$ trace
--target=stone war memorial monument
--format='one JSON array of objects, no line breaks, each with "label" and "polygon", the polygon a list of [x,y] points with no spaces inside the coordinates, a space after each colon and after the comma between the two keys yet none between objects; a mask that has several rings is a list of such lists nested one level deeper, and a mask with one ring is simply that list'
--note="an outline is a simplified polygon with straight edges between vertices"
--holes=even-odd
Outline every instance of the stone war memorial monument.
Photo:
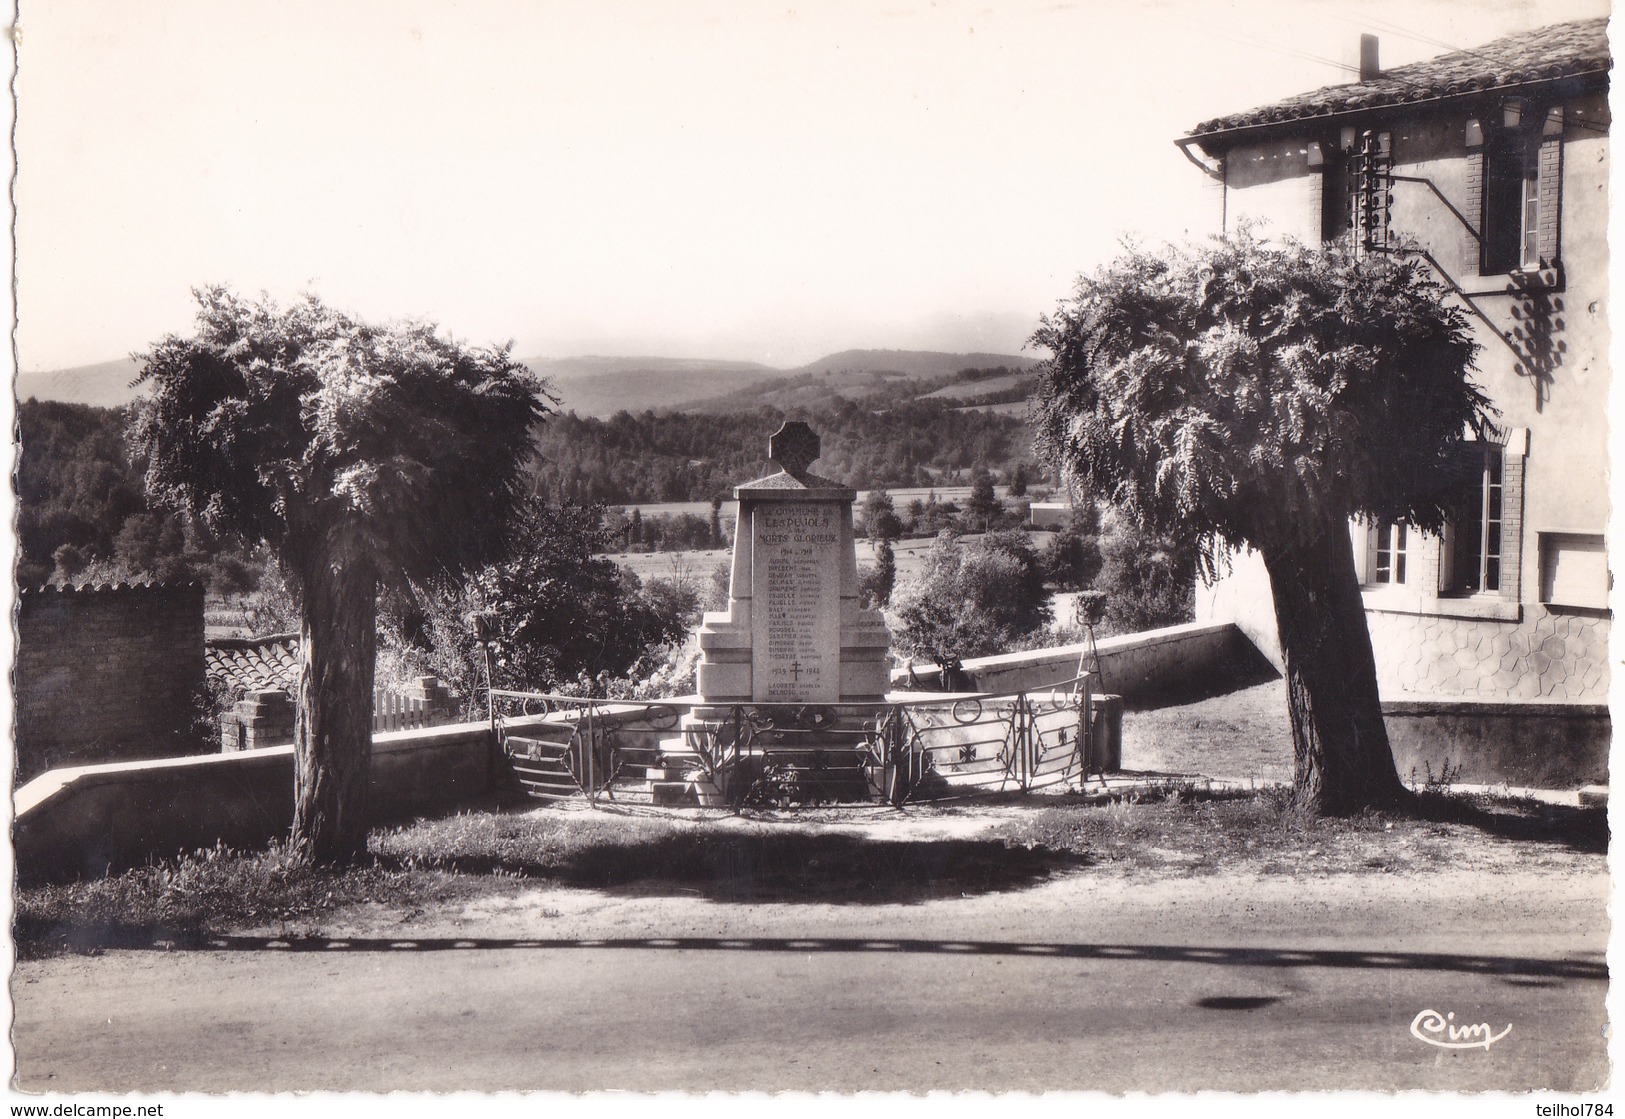
[{"label": "stone war memorial monument", "polygon": [[753,799],[779,805],[884,800],[892,802],[985,790],[1030,789],[1081,782],[1091,764],[1093,698],[1087,682],[1040,694],[890,694],[889,635],[882,614],[861,605],[854,538],[854,490],[811,472],[820,452],[820,437],[803,421],[787,421],[769,438],[768,457],[779,471],[735,487],[738,506],[727,611],[708,612],[698,632],[697,700],[673,736],[659,740],[658,765],[648,768],[650,796],[658,804],[736,807]]},{"label": "stone war memorial monument", "polygon": [[699,633],[698,692],[703,703],[828,705],[882,702],[889,686],[888,634],[880,612],[860,606],[852,511],[856,491],[809,471],[820,452],[820,438],[805,422],[785,422],[769,441],[769,459],[780,471],[737,487],[738,512],[727,612],[707,613]]},{"label": "stone war memorial monument", "polygon": [[699,631],[698,704],[683,722],[685,739],[706,741],[735,760],[717,794],[729,801],[775,766],[793,767],[804,790],[823,799],[867,799],[872,795],[859,752],[889,687],[888,633],[881,613],[860,605],[853,525],[855,490],[810,472],[820,453],[820,438],[805,422],[789,421],[770,437],[767,455],[779,472],[736,487],[738,510],[727,611],[706,613]]}]

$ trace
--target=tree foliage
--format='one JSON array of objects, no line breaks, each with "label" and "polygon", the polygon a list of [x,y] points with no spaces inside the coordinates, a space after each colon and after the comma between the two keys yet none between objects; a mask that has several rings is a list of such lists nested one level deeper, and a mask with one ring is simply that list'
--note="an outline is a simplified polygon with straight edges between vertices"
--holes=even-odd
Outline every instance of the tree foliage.
[{"label": "tree foliage", "polygon": [[897,514],[892,496],[884,486],[876,486],[868,492],[862,506],[862,524],[864,533],[869,539],[877,541],[888,541],[897,539],[903,530],[903,523]]},{"label": "tree foliage", "polygon": [[505,348],[476,348],[454,342],[428,324],[372,325],[308,297],[286,308],[214,287],[195,291],[199,309],[192,337],[166,336],[144,357],[141,378],[153,391],[134,413],[130,441],[145,460],[148,497],[200,521],[218,534],[269,545],[300,604],[302,639],[295,736],[296,780],[292,851],[306,861],[346,861],[364,852],[378,590],[437,575],[449,577],[500,555],[510,541],[510,522],[523,493],[521,467],[532,446],[533,428],[549,412],[544,385]]},{"label": "tree foliage", "polygon": [[1446,520],[1464,432],[1489,429],[1489,401],[1465,375],[1477,351],[1463,311],[1442,303],[1443,290],[1420,261],[1359,261],[1341,252],[1259,242],[1246,234],[1166,255],[1133,250],[1079,283],[1074,297],[1044,321],[1032,340],[1055,354],[1039,373],[1038,446],[1086,493],[1114,504],[1148,531],[1205,545],[1304,545],[1318,538],[1328,520],[1362,516],[1437,530]]},{"label": "tree foliage", "polygon": [[1488,400],[1467,376],[1476,351],[1467,320],[1419,260],[1356,260],[1339,251],[1263,243],[1246,233],[1163,255],[1135,250],[1079,281],[1074,296],[1046,318],[1032,340],[1054,353],[1040,374],[1037,414],[1039,447],[1083,493],[1115,504],[1121,519],[1176,545],[1197,548],[1206,574],[1214,575],[1218,544],[1258,549],[1270,571],[1291,699],[1299,796],[1319,810],[1343,810],[1400,797],[1377,701],[1374,661],[1354,573],[1346,522],[1353,516],[1399,520],[1431,530],[1447,520],[1464,433],[1491,430]]},{"label": "tree foliage", "polygon": [[877,563],[871,568],[867,568],[860,572],[859,595],[863,605],[867,608],[883,608],[889,604],[897,579],[897,569],[895,551],[889,538],[880,537],[875,549]]},{"label": "tree foliage", "polygon": [[1193,615],[1193,599],[1196,559],[1191,549],[1175,539],[1159,538],[1130,525],[1119,524],[1116,531],[1099,538],[1092,557],[1096,572],[1088,584],[1104,594],[1104,620],[1112,634],[1132,633],[1189,622]]},{"label": "tree foliage", "polygon": [[17,427],[21,448],[16,472],[18,557],[17,582],[24,587],[105,574],[110,581],[154,580],[172,582],[202,578],[215,590],[232,590],[237,572],[249,561],[248,551],[216,540],[172,511],[151,504],[143,491],[144,463],[133,460],[124,436],[128,418],[125,410],[31,399],[18,406]]},{"label": "tree foliage", "polygon": [[603,675],[618,676],[635,672],[638,663],[684,635],[701,602],[693,581],[652,579],[640,585],[637,577],[596,553],[605,547],[600,508],[577,506],[535,506],[527,510],[516,546],[506,560],[482,568],[467,579],[437,578],[419,587],[415,597],[422,621],[403,627],[420,633],[428,667],[467,697],[484,689],[483,654],[471,631],[468,616],[482,613],[488,626],[493,686],[506,689],[552,691]]},{"label": "tree foliage", "polygon": [[934,541],[921,573],[895,588],[887,615],[894,646],[907,655],[928,656],[939,664],[999,652],[1051,620],[1040,561],[1025,533],[1014,531],[991,532],[965,545],[947,530]]},{"label": "tree foliage", "polygon": [[165,505],[193,514],[216,532],[270,545],[297,577],[310,576],[326,557],[335,531],[350,536],[381,582],[397,585],[438,572],[467,570],[507,548],[511,514],[522,495],[518,467],[527,457],[533,427],[548,411],[543,384],[505,348],[483,349],[460,345],[426,323],[371,325],[308,297],[283,310],[270,301],[248,302],[217,286],[194,292],[200,306],[195,337],[165,337],[143,359],[141,382],[153,386],[152,396],[138,407],[131,430],[132,443],[146,456],[146,492]]},{"label": "tree foliage", "polygon": [[992,520],[1003,511],[1002,505],[997,498],[992,477],[987,468],[978,466],[972,473],[971,491],[967,499],[966,513],[979,528],[984,531],[988,528]]}]

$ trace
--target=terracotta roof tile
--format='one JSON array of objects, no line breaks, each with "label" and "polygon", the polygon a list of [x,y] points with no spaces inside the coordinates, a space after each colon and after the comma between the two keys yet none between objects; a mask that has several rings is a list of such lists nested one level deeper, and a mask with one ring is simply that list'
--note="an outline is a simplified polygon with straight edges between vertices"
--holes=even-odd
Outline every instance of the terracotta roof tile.
[{"label": "terracotta roof tile", "polygon": [[1604,87],[1611,62],[1607,39],[1607,18],[1603,17],[1560,24],[1499,39],[1474,49],[1457,51],[1386,71],[1369,81],[1325,87],[1266,106],[1202,122],[1192,131],[1192,137],[1209,137],[1234,130],[1315,118],[1338,113],[1406,104],[1574,76]]},{"label": "terracotta roof tile", "polygon": [[205,642],[205,666],[208,679],[235,692],[248,692],[275,688],[293,692],[297,680],[299,635],[290,633],[253,638],[213,638]]}]

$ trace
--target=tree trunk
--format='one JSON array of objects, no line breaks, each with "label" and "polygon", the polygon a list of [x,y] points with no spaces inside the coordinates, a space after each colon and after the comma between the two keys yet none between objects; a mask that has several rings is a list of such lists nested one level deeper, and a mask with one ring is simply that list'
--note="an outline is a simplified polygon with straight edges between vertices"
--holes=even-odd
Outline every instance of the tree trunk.
[{"label": "tree trunk", "polygon": [[376,637],[375,625],[377,580],[372,562],[353,541],[338,541],[302,570],[301,641],[295,737],[295,803],[290,849],[295,860],[306,865],[351,863],[365,855]]},{"label": "tree trunk", "polygon": [[1312,546],[1265,551],[1264,562],[1269,572],[1285,672],[1295,757],[1294,794],[1299,803],[1318,815],[1346,815],[1371,807],[1402,805],[1411,798],[1397,774],[1381,713],[1374,656],[1349,540],[1340,523]]}]

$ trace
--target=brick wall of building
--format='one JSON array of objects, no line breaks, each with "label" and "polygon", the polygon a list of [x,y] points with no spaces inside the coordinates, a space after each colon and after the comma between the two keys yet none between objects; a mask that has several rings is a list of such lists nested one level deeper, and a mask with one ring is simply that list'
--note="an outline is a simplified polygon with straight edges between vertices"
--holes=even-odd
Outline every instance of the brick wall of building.
[{"label": "brick wall of building", "polygon": [[215,745],[196,734],[196,717],[205,686],[203,588],[193,586],[127,585],[23,590],[16,615],[18,639],[14,681],[18,780],[61,765],[201,753]]}]

